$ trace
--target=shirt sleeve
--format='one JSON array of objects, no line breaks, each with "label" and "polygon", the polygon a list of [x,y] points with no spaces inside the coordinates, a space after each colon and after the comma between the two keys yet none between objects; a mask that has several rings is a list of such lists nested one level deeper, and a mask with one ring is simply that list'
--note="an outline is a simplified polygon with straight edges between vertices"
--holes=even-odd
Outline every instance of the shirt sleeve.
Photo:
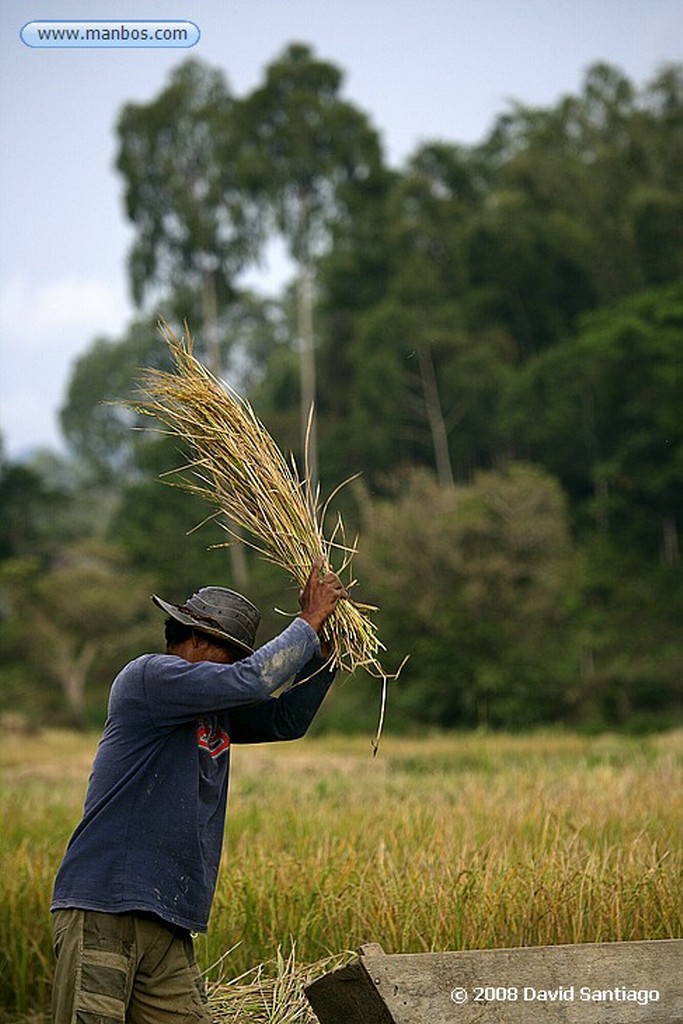
[{"label": "shirt sleeve", "polygon": [[282,632],[251,655],[233,664],[226,665],[209,662],[190,663],[174,655],[150,655],[144,670],[145,696],[153,724],[159,728],[172,727],[180,723],[193,720],[198,716],[264,702],[278,689],[299,673],[320,651],[317,633],[298,616]]},{"label": "shirt sleeve", "polygon": [[290,688],[276,698],[271,698],[259,704],[235,709],[230,714],[230,735],[232,743],[243,744],[297,739],[302,737],[307,731],[331,686],[336,672],[318,657],[306,665]]}]

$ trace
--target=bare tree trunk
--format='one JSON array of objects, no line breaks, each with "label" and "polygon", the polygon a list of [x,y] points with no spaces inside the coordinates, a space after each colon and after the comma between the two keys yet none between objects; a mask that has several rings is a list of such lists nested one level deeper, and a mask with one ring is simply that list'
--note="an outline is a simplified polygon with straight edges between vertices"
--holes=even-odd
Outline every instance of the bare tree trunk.
[{"label": "bare tree trunk", "polygon": [[454,480],[450,456],[447,431],[441,407],[435,370],[429,345],[418,346],[418,356],[420,372],[428,420],[431,434],[438,480],[441,486],[445,488],[454,486]]},{"label": "bare tree trunk", "polygon": [[664,517],[662,521],[662,558],[665,565],[670,566],[677,565],[680,560],[680,555],[679,542],[676,519],[672,514]]},{"label": "bare tree trunk", "polygon": [[88,641],[77,655],[73,652],[67,638],[56,630],[53,637],[54,669],[64,693],[72,724],[78,728],[84,728],[86,721],[85,684],[88,672],[97,654],[97,644]]},{"label": "bare tree trunk", "polygon": [[316,493],[319,472],[318,463],[317,427],[315,410],[316,388],[316,375],[313,321],[313,291],[310,267],[302,263],[299,267],[297,286],[297,301],[298,325],[301,348],[300,365],[301,411],[301,428],[302,450],[307,458],[308,474],[312,495]]},{"label": "bare tree trunk", "polygon": [[[205,341],[206,361],[208,369],[216,376],[220,376],[223,368],[221,359],[217,318],[217,306],[214,273],[210,271],[206,271],[203,276],[202,307]],[[249,583],[249,574],[244,545],[237,540],[229,546],[231,566],[231,576],[235,586],[241,590],[245,590]],[[230,522],[230,528],[238,537],[240,532],[237,524]]]},{"label": "bare tree trunk", "polygon": [[204,341],[206,365],[213,374],[219,375],[222,369],[221,362],[217,320],[217,306],[214,271],[204,271],[203,276],[202,299],[202,314],[204,330]]}]

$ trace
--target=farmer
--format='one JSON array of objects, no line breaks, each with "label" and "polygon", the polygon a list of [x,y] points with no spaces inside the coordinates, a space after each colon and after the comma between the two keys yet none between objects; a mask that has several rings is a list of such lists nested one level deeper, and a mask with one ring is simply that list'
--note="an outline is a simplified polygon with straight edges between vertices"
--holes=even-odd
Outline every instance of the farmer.
[{"label": "farmer", "polygon": [[[300,738],[306,732],[333,680],[317,634],[346,591],[334,572],[323,573],[320,562],[314,564],[300,598],[301,613],[273,640],[253,650],[260,612],[243,596],[221,587],[204,587],[180,607],[152,597],[166,614],[166,654],[146,654],[127,664],[112,683],[106,724],[93,765],[82,819],[70,841],[55,881],[53,903],[56,968],[53,992],[53,1024],[180,1024],[211,1021],[192,945],[191,932],[205,932],[215,886],[223,838],[231,744]],[[272,694],[293,678],[302,683],[273,698]]]}]

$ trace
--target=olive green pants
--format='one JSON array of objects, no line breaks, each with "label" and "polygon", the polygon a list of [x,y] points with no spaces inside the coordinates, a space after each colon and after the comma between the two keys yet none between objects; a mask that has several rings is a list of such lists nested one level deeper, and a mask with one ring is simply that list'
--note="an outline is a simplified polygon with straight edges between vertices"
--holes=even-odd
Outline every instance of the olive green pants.
[{"label": "olive green pants", "polygon": [[111,914],[72,909],[54,913],[54,949],[56,961],[52,1003],[52,1024],[199,1024],[211,1024],[203,982],[195,958],[190,935],[168,926],[159,920],[139,914]]}]

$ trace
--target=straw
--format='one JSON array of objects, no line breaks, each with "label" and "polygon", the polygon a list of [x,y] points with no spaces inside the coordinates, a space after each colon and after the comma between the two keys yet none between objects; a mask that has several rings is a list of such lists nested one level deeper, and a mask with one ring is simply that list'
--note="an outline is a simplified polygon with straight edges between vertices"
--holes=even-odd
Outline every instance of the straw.
[{"label": "straw", "polygon": [[[352,564],[357,542],[348,545],[341,515],[337,515],[328,538],[322,530],[332,501],[343,484],[321,506],[318,491],[313,493],[307,472],[301,477],[293,457],[288,462],[249,404],[233,388],[213,375],[193,354],[193,341],[186,324],[184,337],[179,339],[163,320],[158,326],[173,358],[174,372],[148,368],[141,379],[142,398],[134,406],[137,411],[153,417],[189,446],[190,463],[171,472],[175,484],[205,499],[213,509],[211,516],[234,538],[228,543],[243,542],[256,549],[262,558],[285,570],[301,590],[315,561],[322,558],[324,572],[336,563],[349,594],[357,582],[353,577]],[[387,675],[379,660],[379,652],[385,650],[369,615],[378,609],[349,597],[341,600],[322,628],[321,641],[329,646],[332,666],[353,674],[360,668],[384,681],[382,710],[385,704]],[[248,533],[246,539],[234,526]]]}]

